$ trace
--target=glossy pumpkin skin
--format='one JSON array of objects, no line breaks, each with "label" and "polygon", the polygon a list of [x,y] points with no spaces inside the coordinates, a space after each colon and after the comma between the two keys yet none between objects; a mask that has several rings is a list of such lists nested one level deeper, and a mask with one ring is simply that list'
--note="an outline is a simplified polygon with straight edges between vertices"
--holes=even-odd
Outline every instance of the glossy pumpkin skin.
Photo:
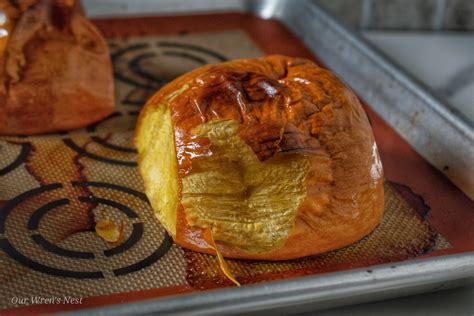
[{"label": "glossy pumpkin skin", "polygon": [[177,244],[196,251],[214,253],[210,236],[214,238],[219,249],[225,257],[249,259],[284,260],[318,254],[343,247],[359,240],[371,232],[381,221],[384,204],[382,167],[369,122],[356,96],[333,74],[308,60],[281,56],[269,56],[262,58],[237,60],[199,68],[178,78],[161,89],[147,102],[140,115],[135,139],[139,153],[139,166],[148,196],[156,214]]},{"label": "glossy pumpkin skin", "polygon": [[14,6],[12,1],[0,0],[0,9],[6,17],[3,33],[9,34],[0,39],[0,135],[36,134],[61,131],[84,127],[106,117],[113,112],[115,105],[112,67],[107,43],[95,26],[85,17],[78,0],[52,0],[48,1],[30,0],[20,1]]}]

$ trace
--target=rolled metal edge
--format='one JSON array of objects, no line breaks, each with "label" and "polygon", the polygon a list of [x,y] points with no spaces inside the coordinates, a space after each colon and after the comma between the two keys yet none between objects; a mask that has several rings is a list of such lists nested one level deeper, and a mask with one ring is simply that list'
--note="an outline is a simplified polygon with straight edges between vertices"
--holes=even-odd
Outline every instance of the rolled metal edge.
[{"label": "rolled metal edge", "polygon": [[152,300],[79,311],[66,315],[138,315],[151,313],[162,314],[188,314],[192,315],[213,314],[220,315],[234,313],[245,314],[265,311],[267,313],[274,311],[283,312],[287,311],[296,312],[302,312],[309,309],[314,310],[404,296],[421,292],[434,291],[453,287],[474,282],[474,252],[457,255],[451,255],[421,260],[417,259],[407,261],[338,272],[245,286],[241,288],[227,288]]}]

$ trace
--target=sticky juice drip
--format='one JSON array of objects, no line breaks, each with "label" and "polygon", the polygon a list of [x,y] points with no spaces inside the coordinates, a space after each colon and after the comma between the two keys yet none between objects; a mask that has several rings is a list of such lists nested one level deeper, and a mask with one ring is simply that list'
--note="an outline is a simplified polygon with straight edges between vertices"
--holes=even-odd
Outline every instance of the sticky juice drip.
[{"label": "sticky juice drip", "polygon": [[221,271],[223,272],[226,277],[236,285],[240,287],[241,285],[236,279],[232,273],[224,258],[218,249],[213,236],[212,232],[213,231],[209,229],[210,243],[211,247],[216,251],[216,255],[218,260]]}]

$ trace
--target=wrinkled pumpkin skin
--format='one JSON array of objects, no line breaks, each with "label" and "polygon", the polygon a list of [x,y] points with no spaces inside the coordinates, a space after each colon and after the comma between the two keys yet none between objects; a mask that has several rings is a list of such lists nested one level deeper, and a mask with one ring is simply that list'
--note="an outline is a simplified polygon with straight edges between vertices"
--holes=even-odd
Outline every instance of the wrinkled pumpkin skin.
[{"label": "wrinkled pumpkin skin", "polygon": [[383,172],[377,149],[368,120],[356,96],[332,73],[307,60],[282,56],[270,56],[263,58],[238,60],[199,68],[174,80],[156,93],[142,109],[137,127],[135,140],[139,154],[139,167],[149,199],[157,217],[178,244],[189,249],[215,254],[208,236],[212,236],[224,257],[250,259],[283,260],[318,254],[343,247],[359,240],[368,234],[380,223],[383,213]]},{"label": "wrinkled pumpkin skin", "polygon": [[16,1],[0,0],[0,11],[6,23],[0,24],[0,33],[7,36],[0,36],[0,135],[11,135],[22,134],[29,135],[62,131],[84,127],[105,118],[113,112],[115,105],[112,67],[107,43],[95,26],[86,18],[78,0],[28,0]]}]

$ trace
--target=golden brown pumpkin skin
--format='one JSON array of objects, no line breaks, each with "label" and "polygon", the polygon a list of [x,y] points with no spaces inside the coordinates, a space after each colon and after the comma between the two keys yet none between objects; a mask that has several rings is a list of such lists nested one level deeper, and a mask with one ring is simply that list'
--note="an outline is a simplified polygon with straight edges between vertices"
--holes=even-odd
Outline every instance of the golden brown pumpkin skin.
[{"label": "golden brown pumpkin skin", "polygon": [[[357,98],[336,76],[308,60],[281,56],[269,56],[264,58],[238,60],[199,68],[178,78],[161,89],[147,102],[140,116],[136,136],[140,158],[139,164],[146,188],[150,181],[141,163],[148,152],[140,140],[148,131],[141,126],[153,109],[169,101],[174,137],[179,188],[176,231],[171,233],[177,244],[196,251],[215,253],[209,243],[208,231],[212,230],[217,246],[225,257],[249,259],[284,260],[318,254],[343,247],[359,240],[371,232],[381,221],[384,203],[382,167],[368,120]],[[243,231],[233,235],[222,231],[222,224],[196,220],[196,201],[205,201],[213,206],[225,200],[201,198],[207,194],[216,194],[220,189],[203,194],[198,187],[199,199],[193,199],[192,177],[194,173],[205,172],[200,165],[209,165],[210,158],[226,164],[229,159],[242,175],[242,183],[248,187],[243,199],[252,200],[254,188],[262,191],[267,186],[293,181],[286,196],[291,202],[302,196],[298,184],[288,177],[282,179],[281,161],[291,160],[299,178],[303,174],[304,196],[293,213],[287,207],[291,227],[282,244],[270,249],[260,239],[253,241],[248,237],[252,247],[248,248],[237,239]],[[232,153],[233,147],[245,154],[243,145],[224,146],[214,130],[203,137],[202,129],[214,124],[226,124],[236,122],[237,136],[227,133],[228,140],[239,138],[252,150],[260,162],[239,161]],[[272,181],[259,180],[259,184],[252,183],[251,170],[265,169],[270,163],[278,172],[269,171]],[[280,188],[267,192],[282,200]],[[275,213],[268,213],[268,224],[278,220]],[[246,204],[244,212],[254,209],[254,201]],[[265,231],[265,219],[256,228]],[[201,186],[205,187],[212,178],[208,176]],[[249,221],[250,217],[246,215],[238,220]],[[301,156],[308,164],[298,162]],[[227,168],[224,175],[235,171]],[[274,202],[268,201],[270,211]],[[223,240],[215,237],[221,235]]]},{"label": "golden brown pumpkin skin", "polygon": [[84,127],[105,117],[112,113],[115,106],[112,68],[107,44],[102,36],[92,23],[86,19],[77,0],[38,0],[18,1],[15,6],[13,1],[0,0],[0,8],[7,17],[9,37],[0,42],[0,134],[6,135],[21,134],[35,134],[60,131]]}]

